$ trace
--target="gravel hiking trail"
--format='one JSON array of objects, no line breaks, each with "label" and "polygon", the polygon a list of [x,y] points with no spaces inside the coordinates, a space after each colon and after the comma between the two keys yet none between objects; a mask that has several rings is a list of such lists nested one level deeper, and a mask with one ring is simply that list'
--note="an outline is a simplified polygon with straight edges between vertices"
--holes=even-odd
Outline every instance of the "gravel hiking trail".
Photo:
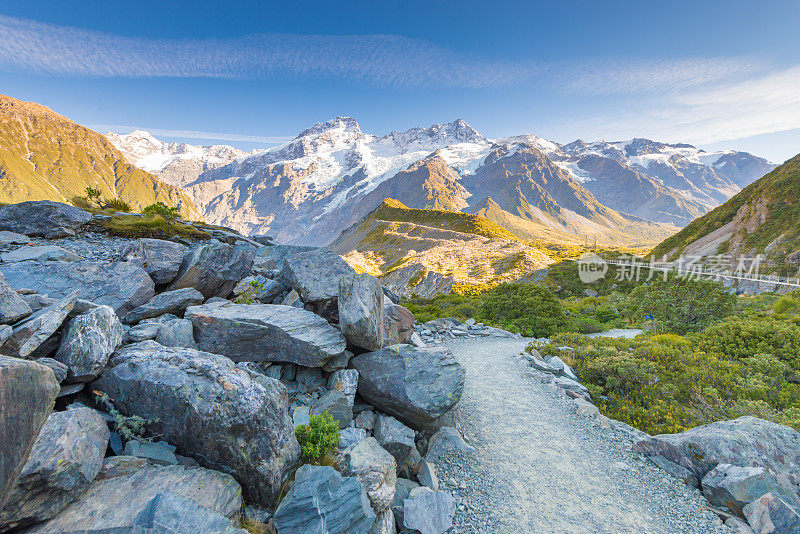
[{"label": "gravel hiking trail", "polygon": [[697,490],[688,487],[630,451],[630,442],[616,436],[613,430],[600,427],[594,419],[574,414],[574,405],[552,386],[534,378],[528,365],[520,356],[527,342],[522,339],[452,341],[447,344],[466,371],[465,389],[460,404],[460,428],[478,453],[440,467],[440,478],[456,484],[454,493],[462,504],[456,518],[456,532],[617,533],[727,532],[718,518],[705,508]]}]

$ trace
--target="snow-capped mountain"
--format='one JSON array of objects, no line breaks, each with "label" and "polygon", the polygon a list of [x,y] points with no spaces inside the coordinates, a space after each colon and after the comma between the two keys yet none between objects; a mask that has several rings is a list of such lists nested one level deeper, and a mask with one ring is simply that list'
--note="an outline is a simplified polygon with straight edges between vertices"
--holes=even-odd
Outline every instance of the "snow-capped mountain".
[{"label": "snow-capped mountain", "polygon": [[110,132],[105,135],[109,140],[127,159],[143,170],[159,175],[164,182],[182,187],[193,181],[203,172],[229,164],[237,159],[247,157],[248,153],[227,145],[211,145],[201,146],[182,143],[167,143],[157,139],[147,131],[137,130],[123,135]]},{"label": "snow-capped mountain", "polygon": [[161,142],[144,132],[108,138],[136,165],[158,174],[165,182],[181,184],[209,222],[230,226],[248,234],[269,233],[280,242],[326,245],[388,198],[394,198],[412,208],[431,208],[478,213],[531,238],[558,238],[595,235],[636,240],[644,236],[669,233],[708,211],[775,166],[765,160],[743,152],[705,152],[689,145],[668,144],[639,139],[623,142],[575,142],[564,146],[529,134],[492,140],[484,137],[462,120],[378,136],[363,132],[354,118],[339,117],[310,127],[284,145],[247,155],[228,146],[198,147]]}]

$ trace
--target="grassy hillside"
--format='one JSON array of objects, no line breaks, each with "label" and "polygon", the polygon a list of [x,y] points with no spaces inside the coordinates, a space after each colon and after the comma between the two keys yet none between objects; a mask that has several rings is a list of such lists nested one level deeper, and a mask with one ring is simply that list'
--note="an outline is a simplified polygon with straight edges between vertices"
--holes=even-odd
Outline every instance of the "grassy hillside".
[{"label": "grassy hillside", "polygon": [[482,236],[492,238],[498,238],[512,240],[518,240],[516,236],[499,225],[489,220],[479,216],[465,213],[431,209],[417,209],[409,208],[397,200],[387,198],[382,203],[369,217],[378,220],[397,222],[408,222],[420,225]]},{"label": "grassy hillside", "polygon": [[776,263],[781,263],[787,254],[800,249],[800,166],[800,154],[786,162],[744,189],[724,204],[691,223],[678,233],[659,244],[652,252],[658,256],[666,255],[672,259],[690,248],[692,244],[718,230],[725,230],[725,235],[715,252],[739,253],[764,252],[768,245],[773,244],[767,251]]},{"label": "grassy hillside", "polygon": [[0,95],[0,202],[11,203],[33,200],[50,200],[68,202],[75,196],[83,195],[87,187],[98,189],[105,199],[120,198],[137,210],[159,201],[180,208],[183,216],[199,220],[200,215],[188,197],[177,188],[163,183],[158,178],[127,163],[121,153],[103,136],[79,125],[43,106]]}]

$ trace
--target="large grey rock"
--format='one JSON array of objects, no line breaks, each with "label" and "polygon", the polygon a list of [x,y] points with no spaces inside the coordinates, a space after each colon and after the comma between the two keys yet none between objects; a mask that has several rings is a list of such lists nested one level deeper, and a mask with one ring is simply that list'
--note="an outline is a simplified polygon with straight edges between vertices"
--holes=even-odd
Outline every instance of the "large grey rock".
[{"label": "large grey rock", "polygon": [[782,483],[775,474],[762,467],[740,467],[727,464],[720,464],[710,471],[701,481],[703,493],[710,503],[719,506],[724,506],[733,512],[741,515],[743,507],[767,493],[772,493],[794,505],[800,504],[795,492],[787,483]]},{"label": "large grey rock", "polygon": [[366,431],[364,429],[353,427],[348,427],[341,430],[339,434],[340,438],[339,446],[339,450],[344,450],[361,440],[367,437]]},{"label": "large grey rock", "polygon": [[167,291],[153,297],[146,303],[134,309],[124,317],[124,322],[128,324],[134,324],[146,319],[157,317],[165,314],[180,315],[190,306],[198,305],[203,303],[204,297],[200,292],[193,288],[184,288],[171,291]]},{"label": "large grey rock", "polygon": [[405,499],[409,497],[411,491],[416,488],[420,487],[420,484],[412,480],[398,477],[395,486],[395,494],[392,505],[393,507],[398,506],[403,507]]},{"label": "large grey rock", "polygon": [[344,477],[331,467],[323,466],[302,465],[296,472],[295,481],[287,495],[278,506],[273,519],[278,534],[295,534],[318,533],[343,534],[367,532],[376,518],[361,482],[356,477]]},{"label": "large grey rock", "polygon": [[0,323],[13,323],[31,314],[32,310],[28,303],[9,285],[2,273],[0,273]]},{"label": "large grey rock", "polygon": [[356,476],[363,485],[366,491],[373,509],[377,513],[389,508],[393,501],[397,477],[395,459],[372,437],[366,437],[339,454],[339,468],[344,476]]},{"label": "large grey rock", "polygon": [[389,300],[385,298],[383,307],[384,323],[384,343],[386,346],[403,343],[411,343],[411,338],[415,331],[415,318],[409,310],[402,306],[393,303]]},{"label": "large grey rock", "polygon": [[83,260],[80,256],[60,247],[52,245],[45,245],[43,246],[33,246],[21,247],[12,251],[0,254],[0,260],[4,263],[11,263],[25,261],[56,261],[69,262]]},{"label": "large grey rock", "polygon": [[744,507],[744,514],[755,534],[797,534],[800,530],[800,515],[797,510],[781,499],[770,493],[768,493]]},{"label": "large grey rock", "polygon": [[10,486],[14,483],[28,456],[39,432],[52,408],[60,388],[50,368],[34,362],[0,355],[0,437],[0,506],[4,506]]},{"label": "large grey rock", "polygon": [[777,473],[785,474],[791,483],[797,486],[800,481],[800,433],[787,426],[748,416],[726,421],[721,421],[698,427],[676,434],[662,434],[636,443],[634,449],[648,456],[658,455],[693,472],[699,481],[709,472],[719,464],[725,463],[740,466],[760,466],[768,468]]},{"label": "large grey rock", "polygon": [[52,336],[61,325],[76,303],[78,293],[76,291],[52,305],[36,312],[22,322],[15,325],[10,337],[0,348],[0,354],[21,358],[25,358],[34,354],[35,350]]},{"label": "large grey rock", "polygon": [[358,380],[358,371],[354,369],[341,369],[332,372],[328,378],[327,385],[328,389],[338,391],[346,396],[351,406],[354,404],[354,401],[357,390]]},{"label": "large grey rock", "polygon": [[448,348],[418,348],[408,345],[394,345],[374,352],[366,353],[353,357],[350,363],[359,373],[358,391],[362,398],[416,430],[435,426],[437,419],[453,407],[461,397],[464,385],[465,370],[457,363]]},{"label": "large grey rock", "polygon": [[450,427],[442,427],[429,439],[426,455],[427,461],[435,462],[443,457],[450,452],[456,450],[468,453],[475,453],[475,448],[464,441],[457,429]]},{"label": "large grey rock", "polygon": [[452,526],[455,513],[455,501],[449,494],[439,491],[433,491],[426,487],[412,489],[409,496],[404,502],[404,527],[414,530],[424,534],[442,534],[448,531]]},{"label": "large grey rock", "polygon": [[341,277],[339,281],[338,304],[339,323],[342,332],[349,343],[368,350],[377,350],[384,346],[383,320],[383,296],[382,287],[378,279],[368,274],[352,274]]},{"label": "large grey rock", "polygon": [[151,529],[155,532],[167,534],[195,534],[199,533],[238,534],[247,534],[246,530],[236,527],[230,519],[220,514],[203,507],[193,500],[171,491],[165,491],[156,495],[142,512],[136,517],[135,525],[147,529]]},{"label": "large grey rock", "polygon": [[44,357],[33,360],[40,364],[44,365],[50,368],[53,372],[57,382],[60,384],[66,380],[68,373],[68,367],[64,364],[56,360],[51,358]]},{"label": "large grey rock", "polygon": [[257,249],[257,257],[265,262],[265,267],[280,271],[285,264],[285,258],[290,255],[318,249],[317,247],[293,245],[274,245],[272,246],[264,247]]},{"label": "large grey rock", "polygon": [[346,396],[340,392],[335,391],[328,391],[315,401],[311,408],[311,415],[317,415],[323,412],[328,412],[339,424],[340,429],[348,428],[353,418],[352,408]]},{"label": "large grey rock", "polygon": [[735,516],[731,516],[726,519],[724,523],[728,530],[728,534],[754,534],[754,532],[750,526],[743,520]]},{"label": "large grey rock", "polygon": [[122,344],[124,337],[123,327],[114,311],[111,307],[103,305],[73,319],[69,324],[54,358],[68,366],[68,382],[84,382],[92,380],[101,373],[105,366],[111,353]]},{"label": "large grey rock", "polygon": [[378,443],[394,457],[397,465],[398,476],[409,478],[414,474],[421,458],[415,444],[415,431],[391,416],[378,414],[376,420],[373,434]]},{"label": "large grey rock", "polygon": [[236,361],[266,361],[295,363],[307,367],[320,367],[332,358],[343,355],[346,343],[341,333],[320,317],[308,311],[281,305],[215,303],[189,307],[184,316],[193,322],[195,339],[202,350],[224,355]]},{"label": "large grey rock", "polygon": [[174,280],[189,249],[184,245],[170,241],[146,238],[141,238],[120,247],[119,253],[123,260],[138,264],[147,272],[156,284],[165,284]]},{"label": "large grey rock", "polygon": [[131,532],[141,514],[146,513],[155,497],[166,490],[192,500],[207,509],[234,520],[238,519],[241,508],[241,489],[231,475],[198,467],[190,468],[179,466],[149,466],[132,471],[125,469],[119,471],[116,476],[104,476],[97,479],[80,498],[51,520],[31,528],[28,532],[39,534],[52,534],[70,532],[99,531],[103,529],[129,529],[115,532]]},{"label": "large grey rock", "polygon": [[304,302],[309,303],[317,303],[337,298],[339,291],[339,281],[342,277],[355,273],[354,269],[347,264],[341,257],[329,249],[320,248],[288,255],[284,259],[285,263],[281,273],[281,281],[284,286],[296,289]]},{"label": "large grey rock", "polygon": [[100,305],[110,305],[120,317],[124,317],[128,312],[150,300],[154,293],[154,282],[141,267],[129,262],[90,262],[54,263],[26,262],[24,263],[4,264],[0,269],[4,273],[9,284],[18,291],[24,288],[54,298],[63,298],[78,289],[78,297]]},{"label": "large grey rock", "polygon": [[62,203],[43,200],[45,201],[29,201],[0,207],[0,230],[5,230],[31,236],[38,236],[55,237],[73,234],[75,229],[92,220],[92,214],[78,208]]},{"label": "large grey rock", "polygon": [[215,296],[226,298],[230,294],[237,283],[249,274],[252,268],[255,251],[254,247],[245,243],[230,245],[213,240],[195,248],[184,258],[179,271],[174,280],[169,286],[170,290],[193,287],[202,293],[206,299]]},{"label": "large grey rock", "polygon": [[[20,295],[31,308],[33,312],[35,312],[52,305],[56,303],[59,299],[50,297],[36,293],[30,294]],[[77,316],[87,312],[97,307],[98,305],[90,301],[79,298],[67,317],[67,319],[71,319]]]},{"label": "large grey rock", "polygon": [[9,325],[0,325],[0,346],[8,340],[11,336],[13,332],[13,328]]},{"label": "large grey rock", "polygon": [[180,347],[197,349],[197,345],[193,336],[193,327],[192,322],[187,319],[180,319],[166,323],[160,325],[155,340],[159,344],[170,347]]},{"label": "large grey rock", "polygon": [[83,493],[94,479],[102,466],[109,437],[109,431],[105,420],[100,413],[90,408],[81,408],[62,412],[54,412],[47,419],[16,482],[0,515],[0,530],[25,526],[52,518]]},{"label": "large grey rock", "polygon": [[237,367],[226,357],[186,348],[164,347],[151,340],[121,348],[111,356],[108,368],[92,387],[108,393],[118,410],[125,414],[159,420],[149,427],[156,434],[177,447],[179,454],[195,458],[201,465],[234,474],[251,502],[270,505],[289,471],[299,459],[300,451],[288,413],[287,389],[278,381]]}]

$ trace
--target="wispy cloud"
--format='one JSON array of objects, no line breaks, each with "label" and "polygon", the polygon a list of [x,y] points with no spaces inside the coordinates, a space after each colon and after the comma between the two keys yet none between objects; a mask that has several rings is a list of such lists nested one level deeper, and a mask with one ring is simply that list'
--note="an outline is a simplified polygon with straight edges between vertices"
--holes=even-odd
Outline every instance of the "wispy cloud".
[{"label": "wispy cloud", "polygon": [[513,84],[533,74],[535,65],[482,60],[468,57],[424,40],[392,35],[366,35],[344,36],[277,34],[260,34],[230,39],[203,39],[181,40],[130,38],[96,31],[60,26],[0,15],[0,69],[11,69],[42,74],[113,77],[196,77],[258,79],[274,76],[301,77],[339,77],[387,85],[483,87]]},{"label": "wispy cloud", "polygon": [[171,137],[189,139],[248,142],[270,144],[281,144],[290,141],[294,137],[286,136],[264,136],[244,135],[228,133],[188,130],[162,129],[137,126],[96,124],[87,126],[96,131],[103,133],[111,131],[115,133],[126,134],[136,130],[141,130],[146,131],[155,136]]},{"label": "wispy cloud", "polygon": [[291,78],[330,78],[378,84],[383,86],[494,88],[517,86],[549,87],[561,92],[584,94],[629,94],[677,91],[755,71],[762,66],[753,58],[703,58],[654,61],[597,60],[589,62],[551,64],[535,60],[488,60],[460,53],[425,40],[394,35],[353,35],[347,36],[276,34],[259,34],[227,39],[154,39],[130,37],[0,15],[0,69],[51,75],[113,77],[196,77],[242,79]]},{"label": "wispy cloud", "polygon": [[659,95],[629,101],[624,108],[614,107],[614,113],[590,115],[563,121],[551,128],[557,137],[571,136],[578,130],[587,138],[623,139],[633,137],[648,137],[665,141],[677,141],[703,144],[738,140],[763,134],[800,129],[800,65],[767,72],[736,81],[727,81],[686,90],[675,94]]},{"label": "wispy cloud", "polygon": [[573,65],[567,64],[558,64],[551,67],[552,84],[565,92],[588,95],[642,94],[657,93],[677,93],[710,83],[723,81],[756,73],[765,70],[767,66],[763,59],[749,56],[739,57],[695,58],[662,60],[633,60],[621,61],[611,59]]}]

